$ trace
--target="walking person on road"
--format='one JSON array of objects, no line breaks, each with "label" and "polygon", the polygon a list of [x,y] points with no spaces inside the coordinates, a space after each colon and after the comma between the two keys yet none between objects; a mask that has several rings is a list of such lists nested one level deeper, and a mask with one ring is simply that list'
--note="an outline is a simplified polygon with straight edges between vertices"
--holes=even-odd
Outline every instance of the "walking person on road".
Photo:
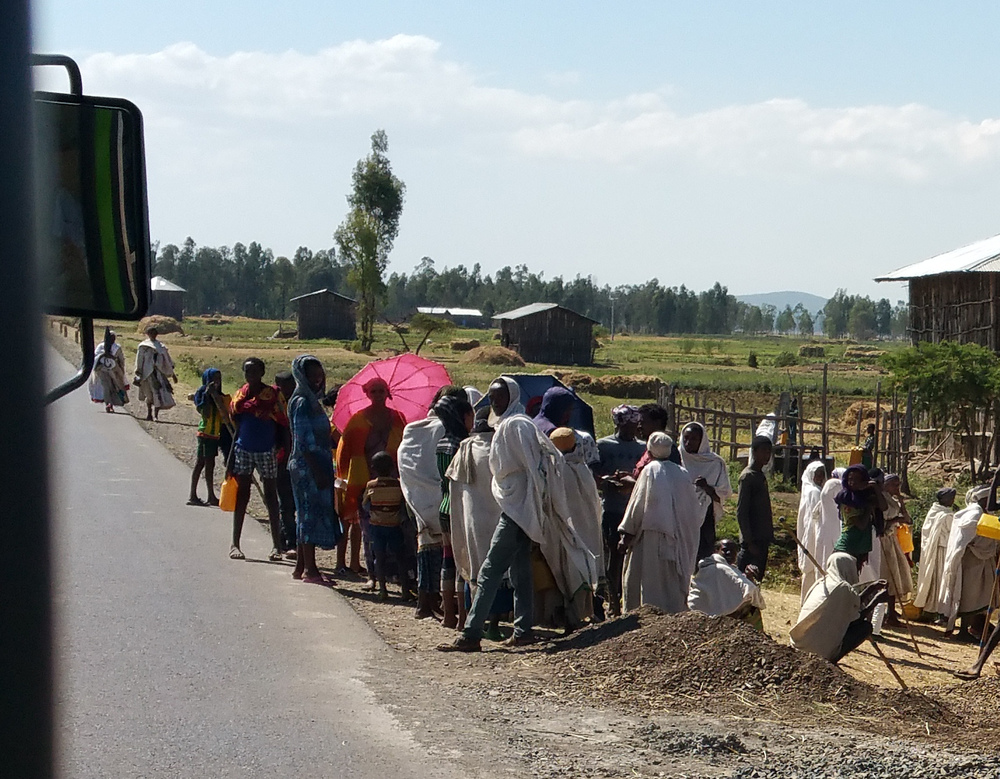
[{"label": "walking person on road", "polygon": [[238,486],[236,507],[234,513],[233,535],[230,558],[239,560],[246,559],[239,546],[247,508],[249,503],[253,473],[257,471],[263,483],[263,494],[269,521],[273,546],[268,560],[275,561],[281,560],[281,537],[276,483],[277,473],[276,448],[281,437],[287,436],[288,420],[276,390],[263,382],[265,364],[260,358],[250,357],[243,364],[246,383],[235,394],[232,401],[231,413],[238,428],[228,470],[235,476]]},{"label": "walking person on road", "polygon": [[335,511],[333,490],[334,478],[329,419],[320,402],[325,392],[325,372],[319,360],[311,355],[301,355],[293,361],[292,371],[296,386],[287,405],[292,438],[288,466],[296,508],[296,564],[291,576],[306,583],[332,585],[333,581],[323,576],[316,563],[316,547],[334,549],[341,536],[341,525]]},{"label": "walking person on road", "polygon": [[160,410],[173,408],[175,404],[170,381],[176,382],[175,368],[166,346],[158,340],[158,330],[153,325],[146,329],[147,339],[140,343],[136,357],[133,383],[138,387],[138,395],[140,402],[145,402],[147,407],[146,421],[158,420]]},{"label": "walking person on road", "polygon": [[104,340],[96,347],[94,366],[89,388],[92,402],[105,404],[106,413],[114,413],[114,407],[124,407],[128,402],[128,391],[129,387],[125,371],[125,357],[122,348],[116,341],[116,333],[106,326]]}]

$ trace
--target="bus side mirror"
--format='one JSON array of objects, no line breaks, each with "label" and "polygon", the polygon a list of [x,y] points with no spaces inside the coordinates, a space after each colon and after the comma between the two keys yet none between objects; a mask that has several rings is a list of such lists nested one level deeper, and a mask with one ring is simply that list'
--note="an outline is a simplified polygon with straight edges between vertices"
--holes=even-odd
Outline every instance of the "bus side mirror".
[{"label": "bus side mirror", "polygon": [[145,316],[150,295],[151,251],[148,221],[142,115],[135,105],[123,99],[43,92],[35,92],[35,150],[37,237],[46,313],[87,318],[137,320]]}]

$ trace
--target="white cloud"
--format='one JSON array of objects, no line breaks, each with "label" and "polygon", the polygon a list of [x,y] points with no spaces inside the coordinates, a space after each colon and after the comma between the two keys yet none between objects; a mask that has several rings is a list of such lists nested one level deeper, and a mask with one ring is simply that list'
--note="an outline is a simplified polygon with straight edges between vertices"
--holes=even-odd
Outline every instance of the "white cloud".
[{"label": "white cloud", "polygon": [[[140,99],[151,120],[174,128],[194,121],[201,130],[241,119],[292,125],[315,119],[362,118],[442,131],[442,143],[451,147],[460,136],[462,143],[492,147],[492,152],[616,165],[691,163],[734,174],[833,172],[921,181],[939,175],[978,169],[996,161],[1000,142],[1000,119],[968,120],[918,105],[829,108],[811,106],[798,99],[777,99],[681,115],[669,106],[669,91],[628,94],[612,101],[563,100],[485,84],[470,68],[441,58],[439,44],[424,36],[399,35],[381,41],[350,41],[314,54],[241,52],[222,57],[210,55],[191,43],[180,43],[152,55],[96,54],[83,63],[88,82]],[[564,87],[578,82],[579,73],[548,74],[549,81]]]}]

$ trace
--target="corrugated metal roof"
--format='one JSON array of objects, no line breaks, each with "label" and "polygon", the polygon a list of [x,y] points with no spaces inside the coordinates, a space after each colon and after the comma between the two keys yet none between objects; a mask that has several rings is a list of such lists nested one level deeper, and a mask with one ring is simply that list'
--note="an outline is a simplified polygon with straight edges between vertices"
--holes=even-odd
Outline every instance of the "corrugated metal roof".
[{"label": "corrugated metal roof", "polygon": [[155,276],[151,278],[150,291],[186,292],[186,290],[161,276]]},{"label": "corrugated metal roof", "polygon": [[508,312],[497,314],[492,318],[495,320],[513,320],[540,313],[557,308],[561,308],[596,324],[600,324],[597,321],[554,303],[533,303]]},{"label": "corrugated metal roof", "polygon": [[439,316],[447,315],[456,316],[472,316],[479,317],[483,316],[482,312],[478,309],[466,308],[438,307],[417,306],[418,313]]},{"label": "corrugated metal roof", "polygon": [[341,294],[324,288],[323,289],[301,295],[291,299],[290,302],[294,302],[306,298],[322,294],[328,294],[342,299],[355,304],[357,301]]},{"label": "corrugated metal roof", "polygon": [[922,261],[896,270],[875,279],[877,281],[905,281],[910,279],[955,272],[1000,272],[1000,234],[960,248],[943,253]]}]

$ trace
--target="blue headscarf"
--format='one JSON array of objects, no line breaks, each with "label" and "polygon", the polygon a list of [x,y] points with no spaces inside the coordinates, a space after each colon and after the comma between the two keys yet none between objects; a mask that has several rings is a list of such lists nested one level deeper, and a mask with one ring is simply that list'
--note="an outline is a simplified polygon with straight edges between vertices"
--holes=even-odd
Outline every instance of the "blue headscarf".
[{"label": "blue headscarf", "polygon": [[207,368],[202,375],[202,385],[194,392],[194,403],[197,409],[201,409],[207,401],[207,391],[209,384],[213,382],[217,377],[221,377],[221,371],[216,368]]},{"label": "blue headscarf", "polygon": [[543,434],[547,436],[555,429],[564,423],[566,414],[574,405],[576,397],[572,391],[564,387],[555,386],[550,388],[544,393],[539,411],[533,420],[534,423]]},{"label": "blue headscarf", "polygon": [[292,374],[295,381],[296,387],[289,401],[289,408],[291,404],[291,400],[297,397],[302,397],[313,413],[324,413],[321,404],[321,399],[325,394],[325,387],[321,389],[319,393],[315,392],[309,385],[306,374],[306,367],[313,362],[322,365],[318,358],[309,354],[303,354],[294,359],[292,365]]},{"label": "blue headscarf", "polygon": [[849,481],[851,473],[859,473],[864,476],[866,480],[869,478],[869,472],[863,465],[857,464],[846,469],[842,477],[842,488],[837,494],[834,499],[836,504],[853,508],[865,508],[871,501],[871,494],[869,490],[855,491],[849,488]]}]

